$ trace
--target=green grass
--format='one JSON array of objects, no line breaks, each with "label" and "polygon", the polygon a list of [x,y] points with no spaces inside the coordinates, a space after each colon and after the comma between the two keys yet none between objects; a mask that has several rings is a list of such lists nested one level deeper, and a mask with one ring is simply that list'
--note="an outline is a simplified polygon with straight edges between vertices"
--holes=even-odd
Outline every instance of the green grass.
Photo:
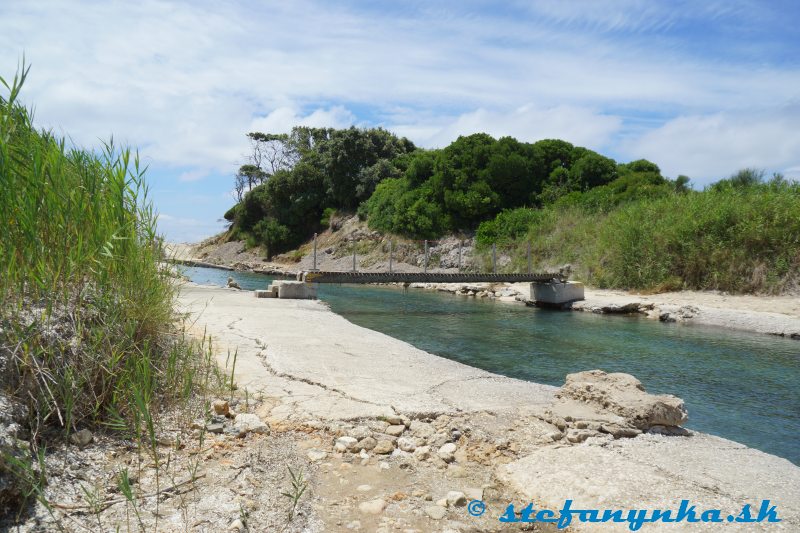
[{"label": "green grass", "polygon": [[156,215],[150,202],[143,169],[136,154],[107,142],[98,152],[69,147],[63,139],[34,128],[30,113],[17,101],[28,71],[24,68],[12,81],[1,80],[8,94],[0,97],[0,254],[0,356],[9,362],[0,380],[3,393],[28,406],[33,451],[45,445],[54,428],[63,438],[82,427],[118,432],[135,439],[142,451],[155,457],[156,415],[164,405],[189,399],[200,384],[208,382],[208,358],[199,357],[199,346],[181,331],[172,305],[177,289],[173,273],[162,265],[162,241],[156,230]]},{"label": "green grass", "polygon": [[[606,211],[587,210],[579,206],[545,208],[537,222],[531,225],[526,236],[519,238],[514,246],[501,250],[513,257],[506,271],[523,271],[526,267],[526,243],[531,242],[535,269],[553,268],[569,262],[575,270],[575,277],[599,287],[656,291],[690,289],[712,289],[743,293],[784,293],[800,288],[800,186],[784,183],[767,183],[741,187],[716,187],[705,191],[638,199]],[[490,247],[481,247],[481,255],[485,263]]]}]

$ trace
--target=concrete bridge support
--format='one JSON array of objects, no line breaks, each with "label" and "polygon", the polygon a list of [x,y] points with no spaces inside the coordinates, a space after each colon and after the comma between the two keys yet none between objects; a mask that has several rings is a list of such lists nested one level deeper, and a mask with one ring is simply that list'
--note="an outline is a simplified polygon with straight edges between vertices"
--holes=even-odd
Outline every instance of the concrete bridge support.
[{"label": "concrete bridge support", "polygon": [[536,282],[530,284],[531,292],[530,296],[537,306],[548,307],[561,307],[578,300],[584,300],[584,285],[579,282],[569,282],[551,281],[549,282]]},{"label": "concrete bridge support", "polygon": [[316,286],[311,284],[300,281],[280,280],[274,280],[267,290],[256,290],[255,295],[259,298],[299,299],[317,299],[317,291]]}]

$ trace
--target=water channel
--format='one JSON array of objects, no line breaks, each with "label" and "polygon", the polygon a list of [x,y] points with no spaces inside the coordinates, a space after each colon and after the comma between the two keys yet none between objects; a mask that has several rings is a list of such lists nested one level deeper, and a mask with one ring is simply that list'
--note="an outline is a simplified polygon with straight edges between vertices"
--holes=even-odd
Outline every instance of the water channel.
[{"label": "water channel", "polygon": [[[319,285],[319,297],[334,311],[356,324],[398,338],[428,352],[509,377],[561,386],[567,373],[598,368],[611,372],[628,372],[637,377],[649,392],[674,394],[684,399],[690,416],[687,427],[728,438],[800,464],[800,341],[696,325],[658,323],[641,317],[605,316],[576,312],[543,310],[517,305],[416,289],[347,285]],[[246,289],[264,288],[271,278],[263,275],[184,266],[185,274],[198,283],[223,286],[230,274]]]}]

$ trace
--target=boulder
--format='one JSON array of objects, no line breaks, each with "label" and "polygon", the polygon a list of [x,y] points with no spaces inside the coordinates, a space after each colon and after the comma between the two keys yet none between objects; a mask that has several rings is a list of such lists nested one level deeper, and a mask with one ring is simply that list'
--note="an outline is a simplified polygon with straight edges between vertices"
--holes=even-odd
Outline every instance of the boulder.
[{"label": "boulder", "polygon": [[565,384],[556,394],[556,398],[547,410],[554,420],[568,428],[567,437],[570,442],[581,442],[593,434],[606,433],[616,438],[633,437],[655,426],[668,428],[681,426],[689,418],[682,399],[669,395],[655,395],[647,393],[641,383],[632,375],[621,373],[608,373],[598,370],[568,374]]}]

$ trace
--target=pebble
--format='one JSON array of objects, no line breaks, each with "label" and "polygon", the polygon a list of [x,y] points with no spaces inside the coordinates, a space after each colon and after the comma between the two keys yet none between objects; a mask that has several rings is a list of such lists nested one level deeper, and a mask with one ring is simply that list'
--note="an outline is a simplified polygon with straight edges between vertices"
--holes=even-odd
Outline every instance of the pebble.
[{"label": "pebble", "polygon": [[260,419],[257,415],[249,413],[239,413],[234,420],[234,426],[241,430],[239,431],[251,432],[261,434],[269,434],[270,430],[268,425]]},{"label": "pebble", "polygon": [[435,432],[435,428],[431,424],[423,422],[417,421],[412,421],[409,429],[414,435],[419,437],[426,438],[432,436]]},{"label": "pebble", "polygon": [[70,442],[75,445],[82,449],[93,441],[93,436],[91,432],[87,429],[82,429],[70,435]]},{"label": "pebble", "polygon": [[224,424],[222,423],[211,423],[206,426],[206,430],[211,433],[221,434],[224,430]]},{"label": "pebble", "polygon": [[424,509],[425,513],[433,520],[439,520],[443,519],[446,514],[446,509],[443,507],[437,505],[435,506],[429,506]]},{"label": "pebble", "polygon": [[399,437],[405,430],[405,426],[401,424],[397,425],[391,425],[386,428],[385,433],[392,436]]},{"label": "pebble", "polygon": [[385,418],[386,423],[387,422],[391,425],[399,425],[403,424],[403,418],[399,415],[390,415],[386,417]]},{"label": "pebble", "polygon": [[463,506],[467,504],[467,500],[465,494],[459,491],[451,491],[447,493],[446,499],[448,507],[458,507]]},{"label": "pebble", "polygon": [[413,440],[409,438],[402,437],[397,440],[397,445],[402,451],[407,452],[414,452],[416,448],[416,444]]},{"label": "pebble", "polygon": [[419,446],[414,450],[413,454],[416,459],[420,461],[424,461],[430,458],[430,446]]},{"label": "pebble", "polygon": [[359,504],[359,509],[362,513],[369,514],[380,514],[385,508],[387,504],[383,499],[375,499]]},{"label": "pebble", "polygon": [[360,485],[355,489],[358,491],[363,492],[367,492],[373,489],[372,488],[371,486],[367,484],[362,484],[364,485]]},{"label": "pebble", "polygon": [[369,451],[374,449],[377,443],[376,439],[370,436],[362,439],[358,442],[357,448],[363,450]]},{"label": "pebble", "polygon": [[349,432],[350,436],[357,439],[357,440],[361,440],[371,436],[371,431],[368,427],[364,426],[358,426]]},{"label": "pebble", "polygon": [[372,451],[376,454],[386,455],[391,453],[394,449],[394,445],[391,441],[387,440],[378,441],[376,445]]},{"label": "pebble", "polygon": [[458,447],[453,443],[446,443],[439,448],[438,453],[439,457],[446,462],[452,462],[454,459],[454,453]]},{"label": "pebble", "polygon": [[474,500],[483,500],[483,492],[484,492],[483,488],[467,488],[463,490],[467,499],[471,501]]},{"label": "pebble", "polygon": [[241,520],[240,519],[236,519],[227,527],[228,531],[243,531],[245,530],[245,526]]},{"label": "pebble", "polygon": [[355,448],[358,443],[358,439],[348,436],[344,436],[336,439],[334,447],[336,451],[341,452],[351,451]]},{"label": "pebble", "polygon": [[216,415],[227,416],[230,412],[230,406],[228,401],[224,400],[218,400],[213,401],[212,406],[213,410]]},{"label": "pebble", "polygon": [[327,456],[327,452],[320,450],[316,449],[312,449],[307,451],[307,456],[310,460],[314,462],[324,460]]}]

